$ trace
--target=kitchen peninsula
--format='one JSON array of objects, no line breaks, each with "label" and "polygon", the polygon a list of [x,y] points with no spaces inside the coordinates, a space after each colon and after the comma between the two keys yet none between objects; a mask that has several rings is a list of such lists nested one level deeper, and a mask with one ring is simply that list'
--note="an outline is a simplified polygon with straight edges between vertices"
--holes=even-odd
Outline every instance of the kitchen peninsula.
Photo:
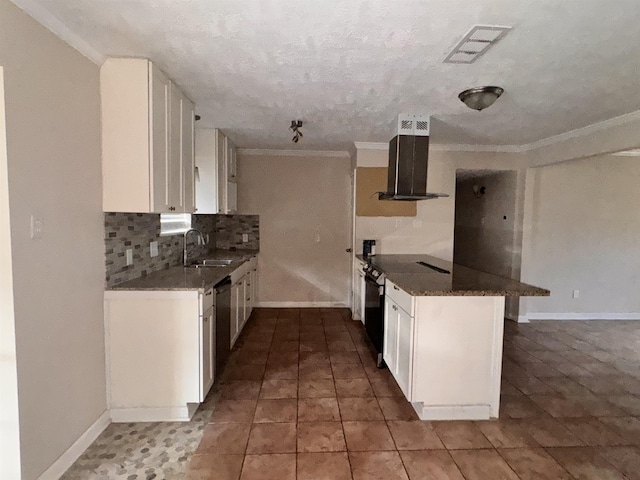
[{"label": "kitchen peninsula", "polygon": [[379,255],[367,258],[357,256],[361,260],[385,275],[384,322],[382,357],[405,395],[422,420],[468,419],[485,419],[498,417],[499,413],[505,296],[548,296],[550,291],[513,280],[493,275],[425,255]]}]

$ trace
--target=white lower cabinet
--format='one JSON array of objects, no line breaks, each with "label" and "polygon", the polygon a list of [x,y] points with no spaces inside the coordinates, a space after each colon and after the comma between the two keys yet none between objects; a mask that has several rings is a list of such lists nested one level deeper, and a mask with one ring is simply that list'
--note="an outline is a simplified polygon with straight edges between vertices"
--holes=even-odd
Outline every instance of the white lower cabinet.
[{"label": "white lower cabinet", "polygon": [[215,308],[213,304],[213,292],[208,295],[195,291],[105,291],[105,316],[108,402],[113,422],[158,421],[188,421],[206,396],[214,381],[215,349]]},{"label": "white lower cabinet", "polygon": [[499,408],[504,312],[504,297],[478,296],[412,296],[387,279],[385,286],[385,306],[383,358],[395,380],[422,420],[485,419],[498,416]]},{"label": "white lower cabinet", "polygon": [[231,275],[232,282],[231,293],[231,322],[230,329],[231,347],[233,347],[252,312],[256,297],[258,273],[257,268],[257,258],[254,256],[251,260],[240,267]]},{"label": "white lower cabinet", "polygon": [[384,339],[383,350],[383,358],[388,367],[401,389],[407,399],[411,401],[411,380],[413,345],[413,330],[414,318],[401,308],[387,295],[385,301]]}]

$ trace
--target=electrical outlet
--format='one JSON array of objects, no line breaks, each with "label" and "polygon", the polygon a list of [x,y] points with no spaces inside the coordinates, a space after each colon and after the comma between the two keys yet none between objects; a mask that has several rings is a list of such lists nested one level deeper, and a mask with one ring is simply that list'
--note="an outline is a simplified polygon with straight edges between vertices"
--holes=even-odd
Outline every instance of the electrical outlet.
[{"label": "electrical outlet", "polygon": [[42,239],[43,235],[43,222],[42,218],[37,217],[31,214],[30,223],[30,235],[31,239]]},{"label": "electrical outlet", "polygon": [[572,296],[574,299],[578,299],[580,296],[580,291],[576,289],[577,290],[573,290],[572,295]]},{"label": "electrical outlet", "polygon": [[243,234],[242,235],[242,241],[243,243],[247,243],[249,240],[249,235],[245,233]]},{"label": "electrical outlet", "polygon": [[126,265],[128,266],[133,264],[133,250],[131,249],[127,249],[126,252]]},{"label": "electrical outlet", "polygon": [[159,255],[158,248],[158,243],[157,241],[154,241],[150,242],[150,257],[155,257]]}]

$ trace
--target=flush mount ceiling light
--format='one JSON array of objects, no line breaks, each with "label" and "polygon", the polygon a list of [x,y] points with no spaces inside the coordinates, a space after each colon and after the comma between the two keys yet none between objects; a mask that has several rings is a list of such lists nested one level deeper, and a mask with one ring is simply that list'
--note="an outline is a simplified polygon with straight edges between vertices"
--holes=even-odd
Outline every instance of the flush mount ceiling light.
[{"label": "flush mount ceiling light", "polygon": [[461,101],[470,108],[476,110],[480,111],[492,105],[501,95],[505,91],[501,87],[493,86],[486,86],[482,87],[477,87],[466,90],[460,93],[458,96]]},{"label": "flush mount ceiling light", "polygon": [[297,143],[299,142],[300,138],[304,137],[302,133],[299,129],[302,127],[303,123],[301,120],[292,120],[289,128],[294,134],[293,139],[292,137],[292,142]]}]

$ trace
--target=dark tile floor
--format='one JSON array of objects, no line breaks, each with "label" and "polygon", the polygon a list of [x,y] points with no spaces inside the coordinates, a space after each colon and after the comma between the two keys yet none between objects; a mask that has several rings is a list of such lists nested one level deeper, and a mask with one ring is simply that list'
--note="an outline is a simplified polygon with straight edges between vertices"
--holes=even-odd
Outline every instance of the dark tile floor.
[{"label": "dark tile floor", "polygon": [[347,309],[256,309],[215,394],[220,396],[202,436],[202,441],[191,458],[185,480],[325,480],[403,479],[418,480],[559,480],[568,479],[591,480],[640,479],[640,322],[605,322],[541,321],[525,325],[506,323],[500,420],[485,421],[420,422],[387,370],[377,370],[361,324],[351,320]]}]

